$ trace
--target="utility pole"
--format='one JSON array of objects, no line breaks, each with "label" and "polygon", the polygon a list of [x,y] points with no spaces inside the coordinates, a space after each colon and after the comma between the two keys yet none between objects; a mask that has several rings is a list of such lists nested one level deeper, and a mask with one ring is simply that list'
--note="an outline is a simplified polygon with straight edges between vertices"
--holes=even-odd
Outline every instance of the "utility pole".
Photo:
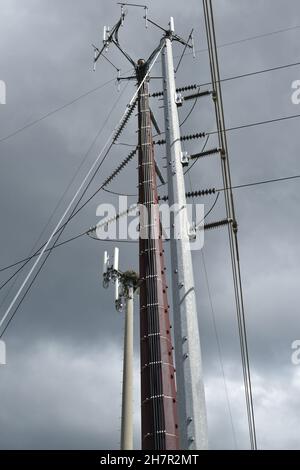
[{"label": "utility pole", "polygon": [[[154,154],[154,148],[152,132],[152,123],[153,117],[149,104],[149,74],[164,46],[164,37],[147,60],[134,61],[121,46],[119,40],[119,31],[124,22],[125,14],[125,5],[134,7],[138,4],[121,4],[121,18],[113,28],[105,28],[103,46],[99,49],[94,45],[94,66],[110,45],[114,44],[134,68],[135,72],[133,76],[123,78],[138,81],[138,118],[139,127],[138,131],[139,143],[139,206],[146,209],[140,217],[139,261],[140,269],[139,281],[140,295],[140,313],[141,389],[141,441],[143,450],[174,450],[179,449],[177,404],[173,350],[167,293],[164,253],[162,242],[156,174],[157,170]],[[135,101],[130,107],[123,121],[116,132],[115,139],[119,137],[125,126],[134,108]],[[153,23],[148,17],[148,11],[145,7],[145,18],[146,24]]]},{"label": "utility pole", "polygon": [[138,111],[139,119],[139,183],[140,227],[139,256],[140,262],[140,325],[141,347],[141,405],[142,427],[142,449],[157,450],[178,450],[178,426],[177,405],[175,381],[175,370],[173,362],[173,352],[169,314],[164,256],[160,224],[160,220],[152,130],[151,113],[149,105],[149,88],[147,76],[149,61],[138,60],[136,71],[139,87]]},{"label": "utility pole", "polygon": [[199,450],[207,449],[208,443],[207,421],[202,366],[199,330],[194,281],[186,205],[185,186],[182,162],[183,158],[180,136],[180,131],[177,106],[177,98],[172,47],[172,37],[174,33],[174,21],[171,17],[170,26],[170,31],[166,38],[166,44],[163,53],[162,65],[164,89],[164,102],[168,180],[168,187],[170,208],[175,203],[177,208],[175,212],[171,211],[171,238],[170,236],[173,292],[173,305],[175,348],[177,388],[179,416],[180,449]]},{"label": "utility pole", "polygon": [[[128,80],[137,79],[138,87],[138,108],[139,126],[138,130],[139,176],[140,229],[139,252],[140,273],[139,277],[140,299],[141,413],[142,450],[207,449],[207,429],[199,334],[189,236],[187,228],[187,215],[183,173],[181,161],[182,155],[177,111],[175,99],[176,94],[172,50],[172,40],[181,43],[185,48],[190,46],[191,33],[188,42],[175,34],[173,17],[167,30],[150,19],[145,8],[145,21],[164,32],[160,43],[147,60],[134,61],[121,46],[119,40],[119,31],[124,22],[126,7],[145,7],[137,4],[122,3],[120,19],[113,28],[105,28],[103,48],[95,48],[95,64],[110,45],[114,44],[135,69],[133,76],[118,78]],[[164,253],[161,229],[157,183],[158,167],[155,160],[152,127],[156,122],[149,105],[149,74],[157,58],[163,50],[164,91],[166,122],[166,144],[168,161],[169,191],[170,205],[179,204],[180,234],[180,240],[176,239],[173,227],[171,233],[173,298],[174,310],[178,396],[177,394],[170,319],[170,308],[168,302]],[[117,132],[116,139],[120,135],[129,118],[129,113]],[[177,403],[179,399],[180,412],[178,418]]]},{"label": "utility pole", "polygon": [[103,279],[103,287],[107,288],[111,279],[115,284],[115,305],[117,310],[120,311],[123,309],[123,299],[125,299],[125,321],[124,344],[123,369],[122,402],[121,433],[121,450],[133,450],[133,324],[133,315],[134,309],[133,307],[134,293],[138,285],[138,277],[136,273],[132,271],[128,271],[122,274],[119,270],[119,249],[115,247],[113,265],[109,267],[109,257],[106,251],[104,254]]},{"label": "utility pole", "polygon": [[124,345],[123,374],[122,408],[121,437],[121,450],[133,450],[133,303],[134,289],[132,283],[129,283],[126,289],[126,303],[125,322]]}]

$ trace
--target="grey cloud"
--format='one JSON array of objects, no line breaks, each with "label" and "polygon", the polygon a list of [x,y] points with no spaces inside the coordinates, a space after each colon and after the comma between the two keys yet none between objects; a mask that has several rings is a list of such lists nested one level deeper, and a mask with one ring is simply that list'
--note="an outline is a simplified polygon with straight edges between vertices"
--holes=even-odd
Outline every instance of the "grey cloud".
[{"label": "grey cloud", "polygon": [[[1,435],[0,448],[112,448],[117,445],[122,335],[122,320],[113,310],[112,291],[102,291],[100,275],[103,250],[112,246],[84,238],[53,253],[35,287],[22,306],[6,335],[9,358],[8,367],[0,370],[0,387],[4,405],[0,412],[0,423],[7,430]],[[298,371],[290,363],[290,344],[299,334],[298,321],[299,289],[298,217],[299,197],[297,181],[236,191],[242,270],[245,288],[245,300],[259,439],[263,447],[298,448],[296,424],[299,420],[297,412]],[[113,24],[120,13],[111,1],[1,0],[0,78],[6,81],[8,90],[7,105],[1,107],[1,137],[115,76],[108,64],[102,63],[95,74],[91,73],[92,52],[90,44],[101,40],[103,24]],[[115,85],[111,84],[0,145],[1,161],[1,267],[27,255],[75,172],[90,144],[118,96]],[[247,446],[246,422],[226,230],[207,233],[205,251],[210,282],[239,446]],[[234,184],[299,173],[298,140],[298,120],[229,133],[229,144]],[[223,87],[227,126],[232,126],[300,112],[290,101],[291,82],[299,77],[299,69],[291,69],[226,83]],[[216,343],[200,254],[195,254],[194,263],[206,382],[211,446],[215,448],[232,447],[232,440]],[[297,1],[268,0],[261,2],[215,0],[215,9],[218,44],[299,24],[299,6]],[[225,77],[297,61],[299,54],[298,30],[219,49],[221,73]],[[178,31],[185,36],[195,27],[198,50],[206,47],[201,2],[162,2],[152,0],[150,14],[159,22],[167,24],[170,14],[174,15]],[[122,42],[136,58],[148,55],[160,38],[160,33],[151,28],[145,33],[137,12],[131,11],[121,35]],[[78,183],[101,148],[134,91],[132,82],[125,91],[80,173],[44,235],[46,239]],[[180,85],[210,81],[207,55],[204,51],[194,62],[190,54],[184,59],[177,78]],[[191,175],[193,189],[221,186],[219,163],[215,159],[196,165]],[[212,103],[200,100],[192,116],[183,127],[183,133],[215,129]],[[65,233],[66,237],[80,232],[96,222],[96,206],[103,201],[116,201],[112,196],[100,194]],[[91,188],[91,193],[127,154],[127,147],[116,147]],[[136,192],[135,161],[113,185],[112,189]],[[138,267],[137,250],[133,245],[121,245],[122,266]],[[134,119],[122,137],[123,142],[136,142],[136,123]],[[130,68],[118,53],[111,51],[111,57],[125,71]],[[276,421],[274,405],[278,400],[279,415],[287,422],[284,432]],[[224,209],[221,200],[209,220],[224,218]],[[162,112],[158,103],[152,105],[162,128]],[[108,413],[102,403],[111,396],[115,399]],[[186,147],[192,151],[200,150],[197,140]],[[110,421],[107,433],[103,432],[100,420]],[[136,311],[136,351],[138,351],[138,316]],[[213,198],[203,200],[207,210],[213,202]],[[107,361],[109,354],[114,358],[111,370]],[[157,79],[150,89],[161,89]],[[12,291],[2,307],[2,313],[12,296]],[[164,149],[159,149],[157,153],[160,164]],[[182,120],[190,108],[185,108],[180,112]],[[136,400],[136,419],[140,408]],[[1,275],[2,281],[7,278],[7,272]],[[159,63],[154,72],[161,73]],[[223,391],[216,395],[215,388]]]}]

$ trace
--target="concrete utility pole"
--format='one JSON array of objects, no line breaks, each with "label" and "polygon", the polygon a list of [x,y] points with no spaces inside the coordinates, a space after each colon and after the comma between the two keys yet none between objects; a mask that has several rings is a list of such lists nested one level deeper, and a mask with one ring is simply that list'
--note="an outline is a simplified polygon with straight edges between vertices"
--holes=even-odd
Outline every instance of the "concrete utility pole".
[{"label": "concrete utility pole", "polygon": [[104,288],[108,287],[110,280],[113,280],[115,284],[115,304],[118,311],[122,310],[124,298],[126,303],[125,310],[125,322],[124,345],[123,368],[122,403],[121,434],[121,450],[133,450],[133,315],[134,309],[133,305],[134,293],[138,285],[138,277],[136,273],[132,271],[128,271],[122,274],[119,270],[119,249],[115,248],[113,265],[109,267],[109,258],[106,251],[104,255],[103,280]]},{"label": "concrete utility pole", "polygon": [[124,346],[123,373],[122,407],[121,438],[121,450],[133,450],[133,301],[134,291],[133,284],[129,283],[126,287],[126,302],[125,323]]},{"label": "concrete utility pole", "polygon": [[[171,213],[171,249],[172,271],[175,350],[178,403],[179,411],[179,432],[181,449],[196,450],[203,450],[208,448],[208,440],[207,423],[200,343],[193,270],[188,231],[184,176],[182,163],[183,155],[181,146],[177,102],[172,45],[172,36],[174,32],[174,19],[170,20],[170,32],[166,39],[166,44],[163,54],[162,67],[164,82],[164,102],[168,180],[169,201],[171,208],[174,203],[180,210]],[[176,229],[174,226],[176,217]]]}]

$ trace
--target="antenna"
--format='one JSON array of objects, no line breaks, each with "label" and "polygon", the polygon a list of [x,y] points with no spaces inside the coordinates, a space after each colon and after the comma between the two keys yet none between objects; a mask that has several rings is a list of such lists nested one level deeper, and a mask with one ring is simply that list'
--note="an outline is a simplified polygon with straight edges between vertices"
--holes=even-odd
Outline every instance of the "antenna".
[{"label": "antenna", "polygon": [[113,267],[115,278],[115,301],[117,310],[120,310],[118,309],[122,308],[122,304],[120,304],[119,299],[120,295],[119,294],[119,285],[120,283],[118,275],[119,273],[119,248],[116,247],[114,250],[114,258]]},{"label": "antenna", "polygon": [[191,35],[192,49],[193,56],[194,60],[196,58],[195,43],[194,37],[194,33],[193,31]]},{"label": "antenna", "polygon": [[122,405],[121,432],[121,450],[133,450],[133,370],[134,318],[134,293],[138,287],[139,280],[137,274],[132,271],[128,271],[122,274],[119,270],[119,248],[115,247],[114,251],[113,264],[109,267],[109,257],[107,251],[104,252],[103,274],[104,284],[108,286],[111,279],[115,284],[115,304],[117,311],[122,311],[124,300],[126,305],[125,314],[124,352],[123,367]]},{"label": "antenna", "polygon": [[121,73],[121,72],[120,68],[118,71],[117,84],[117,90],[119,93],[120,89]]},{"label": "antenna", "polygon": [[[137,4],[133,3],[121,2],[116,3],[120,5],[121,5],[121,17],[126,14],[126,10],[124,10],[124,6],[130,7],[134,7],[143,8],[145,12],[145,17],[144,15],[145,23],[145,27],[148,28],[148,13],[149,9],[147,5]],[[121,24],[123,27],[123,20]]]},{"label": "antenna", "polygon": [[174,18],[172,17],[170,17],[170,21],[169,23],[170,29],[170,31],[173,35],[175,32],[175,27]]},{"label": "antenna", "polygon": [[129,294],[129,287],[133,287],[135,292],[138,286],[138,279],[137,274],[133,271],[129,271],[122,273],[119,269],[119,257],[120,255],[119,248],[116,247],[114,250],[113,262],[114,263],[110,264],[110,258],[106,250],[104,253],[103,268],[103,284],[104,288],[108,288],[110,281],[113,281],[115,288],[115,303],[117,311],[121,310],[123,306],[123,298],[127,298]]},{"label": "antenna", "polygon": [[104,26],[103,35],[103,42],[104,46],[106,46],[105,50],[106,52],[108,51],[108,47],[109,43],[108,38],[110,30],[110,27],[108,26]]},{"label": "antenna", "polygon": [[103,286],[106,290],[108,288],[109,284],[110,277],[109,272],[109,256],[107,252],[107,251],[104,252],[103,269]]},{"label": "antenna", "polygon": [[135,62],[130,58],[128,54],[125,53],[120,45],[119,40],[119,30],[122,25],[123,27],[124,20],[127,12],[125,10],[123,6],[127,4],[120,3],[121,5],[121,17],[117,23],[111,28],[108,26],[104,26],[103,31],[103,36],[102,40],[103,44],[101,48],[97,48],[97,47],[93,45],[94,49],[94,71],[95,69],[95,65],[98,60],[102,57],[107,61],[117,70],[118,74],[118,79],[120,78],[119,73],[119,68],[115,66],[111,60],[105,55],[104,56],[105,52],[108,52],[109,45],[112,43],[118,48],[131,64],[135,67]]},{"label": "antenna", "polygon": [[96,69],[96,64],[97,60],[96,59],[99,52],[99,50],[93,43],[92,46],[94,49],[94,55],[93,70],[95,73]]},{"label": "antenna", "polygon": [[114,250],[114,260],[113,269],[116,271],[118,271],[119,267],[119,248],[116,247]]},{"label": "antenna", "polygon": [[104,252],[103,270],[103,275],[105,275],[107,273],[109,261],[109,256],[107,251]]}]

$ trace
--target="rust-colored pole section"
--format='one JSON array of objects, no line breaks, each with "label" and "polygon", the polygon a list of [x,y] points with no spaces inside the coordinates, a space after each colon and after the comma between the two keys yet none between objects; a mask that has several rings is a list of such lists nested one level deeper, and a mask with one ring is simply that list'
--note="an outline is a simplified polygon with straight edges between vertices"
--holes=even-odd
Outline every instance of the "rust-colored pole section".
[{"label": "rust-colored pole section", "polygon": [[[146,79],[140,89],[139,94],[139,198],[140,208],[140,240],[139,244],[140,270],[140,325],[141,347],[141,398],[142,450],[175,450],[179,448],[177,403],[176,398],[175,373],[167,291],[163,244],[161,234],[155,164],[151,117],[149,103],[149,93],[148,80]],[[147,71],[144,61],[140,60],[137,69],[138,81],[141,85]]]}]

